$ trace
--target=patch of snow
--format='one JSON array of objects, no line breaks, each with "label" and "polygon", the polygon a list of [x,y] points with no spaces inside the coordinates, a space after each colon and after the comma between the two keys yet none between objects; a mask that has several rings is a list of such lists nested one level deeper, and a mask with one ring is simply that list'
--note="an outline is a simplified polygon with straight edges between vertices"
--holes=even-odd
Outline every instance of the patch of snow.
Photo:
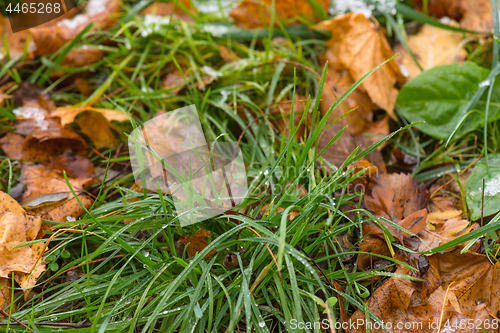
[{"label": "patch of snow", "polygon": [[373,10],[377,9],[382,12],[385,12],[392,15],[396,14],[396,7],[395,9],[396,1],[394,0],[334,0],[333,4],[334,6],[334,10],[330,10],[330,14],[334,13],[338,15],[344,14],[348,12],[356,13],[360,13],[369,18],[372,14]]},{"label": "patch of snow", "polygon": [[231,91],[221,90],[221,92],[220,92],[222,96],[221,103],[225,103],[225,102],[227,99],[230,94],[231,96]]},{"label": "patch of snow", "polygon": [[216,37],[222,37],[222,35],[228,33],[230,29],[229,28],[229,27],[222,25],[209,24],[205,24],[203,27],[203,30],[207,32]]},{"label": "patch of snow", "polygon": [[367,18],[371,16],[374,8],[376,7],[371,4],[367,4],[364,0],[334,0],[333,4],[334,8],[334,12],[338,15],[344,14],[348,12],[357,13],[361,13]]},{"label": "patch of snow", "polygon": [[85,8],[85,13],[76,15],[72,18],[62,20],[57,23],[57,26],[69,29],[75,29],[81,25],[89,22],[91,18],[98,15],[106,10],[106,5],[111,0],[89,0]]},{"label": "patch of snow", "polygon": [[[485,196],[492,196],[496,195],[500,193],[500,179],[496,178],[494,178],[485,182],[485,187],[484,192]],[[480,188],[480,192],[482,195],[482,188]]]},{"label": "patch of snow", "polygon": [[71,216],[67,216],[66,219],[68,222],[76,221],[76,218]]},{"label": "patch of snow", "polygon": [[154,32],[158,32],[159,31],[161,26],[164,25],[168,25],[170,22],[170,17],[164,17],[157,15],[146,14],[144,17],[144,23],[145,29],[141,32],[141,36],[145,37],[149,35]]},{"label": "patch of snow", "polygon": [[45,119],[45,115],[47,112],[43,109],[35,107],[32,107],[26,106],[24,107],[20,107],[16,109],[13,110],[14,115],[18,116],[19,117],[24,117],[29,118],[35,120],[35,126],[44,131],[48,130],[49,124]]},{"label": "patch of snow", "polygon": [[216,78],[222,75],[222,74],[213,68],[205,65],[201,68],[203,72],[204,72],[208,75],[213,77]]}]

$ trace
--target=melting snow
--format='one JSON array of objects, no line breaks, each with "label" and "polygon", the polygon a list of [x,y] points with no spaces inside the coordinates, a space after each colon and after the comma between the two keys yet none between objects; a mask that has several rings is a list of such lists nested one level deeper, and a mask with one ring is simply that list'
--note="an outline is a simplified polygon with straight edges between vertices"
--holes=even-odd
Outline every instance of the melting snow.
[{"label": "melting snow", "polygon": [[[500,193],[500,179],[496,178],[494,178],[485,182],[485,187],[484,192],[485,196],[493,196],[499,193]],[[482,188],[480,188],[479,191],[482,195]]]},{"label": "melting snow", "polygon": [[79,14],[74,17],[70,19],[65,19],[57,23],[57,26],[69,29],[75,29],[82,24],[88,23],[90,18],[95,16],[105,11],[106,5],[110,0],[89,0],[85,8],[85,14]]},{"label": "melting snow", "polygon": [[144,23],[145,29],[141,32],[141,36],[145,37],[154,32],[158,32],[161,26],[163,25],[167,25],[171,22],[169,17],[164,17],[157,15],[146,14],[144,17]]},{"label": "melting snow", "polygon": [[45,120],[45,116],[46,112],[44,109],[33,107],[25,106],[27,107],[21,107],[13,110],[14,115],[21,117],[31,118],[31,119],[35,120],[35,126],[39,128],[44,131],[48,129],[49,125],[49,123]]},{"label": "melting snow", "polygon": [[363,14],[367,18],[372,15],[372,11],[376,9],[393,15],[397,13],[395,8],[396,2],[395,0],[356,0],[334,0],[334,11],[338,14],[345,14],[346,12],[359,13]]}]

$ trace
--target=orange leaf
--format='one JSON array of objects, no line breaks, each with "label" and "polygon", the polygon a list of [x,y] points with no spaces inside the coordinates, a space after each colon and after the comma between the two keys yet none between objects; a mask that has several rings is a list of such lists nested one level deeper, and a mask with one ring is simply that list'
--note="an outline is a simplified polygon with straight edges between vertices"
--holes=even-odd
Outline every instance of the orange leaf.
[{"label": "orange leaf", "polygon": [[[180,241],[186,246],[186,250],[189,257],[194,257],[197,253],[201,252],[204,248],[208,246],[206,238],[210,235],[211,232],[201,228],[192,236],[180,235]],[[217,253],[215,249],[206,254],[205,258]]]}]

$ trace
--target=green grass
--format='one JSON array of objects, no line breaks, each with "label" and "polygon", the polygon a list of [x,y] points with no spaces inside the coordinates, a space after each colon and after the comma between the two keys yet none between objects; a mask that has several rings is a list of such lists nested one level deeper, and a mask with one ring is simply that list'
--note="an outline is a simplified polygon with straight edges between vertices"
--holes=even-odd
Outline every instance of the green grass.
[{"label": "green grass", "polygon": [[[461,165],[481,154],[489,137],[496,142],[500,141],[497,123],[490,130],[478,130],[446,146],[414,130],[398,130],[406,124],[390,122],[394,133],[363,152],[354,151],[342,167],[329,174],[315,164],[321,154],[315,144],[329,117],[318,114],[321,81],[307,67],[322,72],[317,55],[324,50],[325,35],[311,39],[299,29],[276,30],[272,32],[285,36],[288,44],[275,43],[267,37],[272,33],[238,31],[219,38],[203,31],[202,17],[197,24],[174,21],[144,38],[142,20],[136,13],[151,1],[125,4],[126,14],[117,27],[107,32],[85,33],[57,53],[37,60],[35,66],[18,68],[21,80],[41,84],[58,105],[95,103],[104,93],[114,95],[93,106],[125,111],[135,123],[120,125],[124,133],[150,119],[160,110],[171,110],[190,104],[196,104],[208,142],[224,133],[223,140],[235,143],[248,125],[240,145],[248,171],[252,193],[239,208],[244,214],[220,216],[180,229],[171,197],[159,193],[138,193],[129,189],[133,182],[133,174],[122,174],[110,182],[89,191],[98,197],[92,209],[76,221],[57,225],[71,230],[51,232],[50,251],[45,258],[51,268],[39,281],[34,298],[24,302],[18,287],[14,287],[16,310],[11,314],[37,332],[51,332],[61,328],[39,324],[50,322],[89,323],[76,327],[63,327],[64,332],[291,332],[290,321],[316,322],[328,317],[340,321],[339,303],[325,301],[335,297],[351,315],[356,308],[363,308],[373,286],[366,278],[379,275],[392,276],[390,272],[379,270],[360,272],[355,265],[345,265],[342,257],[356,253],[356,248],[342,249],[337,239],[346,233],[354,243],[361,241],[360,226],[376,218],[362,209],[356,195],[345,193],[346,185],[358,176],[346,173],[346,167],[389,139],[385,153],[395,146],[420,160],[413,176],[431,180],[443,175],[431,168],[453,164]],[[292,120],[290,139],[277,132],[269,113],[275,103],[292,99],[295,94],[308,97],[306,112],[310,109],[316,122],[306,139],[298,137]],[[107,40],[113,41],[104,45],[105,59],[86,68],[63,69],[57,65],[72,47],[97,47]],[[190,259],[185,252],[177,253],[175,243],[180,234],[193,235],[201,226],[211,231],[209,247]],[[187,84],[178,94],[161,88],[163,68],[183,68]],[[91,69],[89,81],[97,88],[90,97],[83,96],[74,88],[64,89],[63,79]],[[5,159],[0,165],[0,189],[8,192],[19,180],[18,161]],[[95,165],[107,168],[114,162],[128,162],[128,152],[114,148],[100,151],[108,161],[91,152],[90,159]],[[201,80],[204,65],[217,69],[219,75],[205,90],[195,87]],[[239,61],[226,64],[219,54],[218,44],[231,49],[240,57]],[[222,263],[226,254],[235,254],[240,265],[228,270]],[[405,36],[404,25],[389,21],[395,36]],[[53,69],[66,71],[67,75],[55,82],[48,77]],[[223,14],[214,13],[204,18],[227,25]],[[307,196],[299,198],[292,188],[300,184],[308,190]],[[8,61],[0,71],[0,75],[15,68],[17,61]],[[354,204],[353,219],[339,208],[347,204]],[[10,321],[8,331],[27,332],[25,328]],[[76,270],[81,276],[69,282],[67,270]],[[14,109],[12,101],[7,100],[1,115]],[[288,212],[298,209],[299,213],[291,222],[287,218]],[[496,153],[499,145],[487,145],[490,153]],[[271,204],[262,218],[259,213],[265,204]],[[215,249],[218,254],[204,259],[205,255]],[[339,283],[344,291],[336,290],[332,281]],[[126,145],[125,134],[116,133]],[[122,224],[124,219],[133,219],[132,224]],[[466,47],[479,47],[471,41]],[[2,319],[0,331],[7,327]],[[290,191],[281,191],[291,183]],[[135,202],[126,201],[133,198],[141,198]]]}]

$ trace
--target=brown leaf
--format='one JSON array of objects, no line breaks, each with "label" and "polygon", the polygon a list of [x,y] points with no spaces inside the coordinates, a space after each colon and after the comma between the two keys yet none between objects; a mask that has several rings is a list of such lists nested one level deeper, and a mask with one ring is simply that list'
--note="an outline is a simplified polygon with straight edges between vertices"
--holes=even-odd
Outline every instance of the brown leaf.
[{"label": "brown leaf", "polygon": [[54,117],[59,117],[61,121],[61,125],[64,126],[73,122],[77,115],[85,111],[94,112],[99,113],[105,117],[108,122],[114,121],[121,122],[129,120],[126,114],[122,112],[110,109],[89,107],[86,106],[82,107],[62,107],[55,109],[57,110],[50,115]]},{"label": "brown leaf", "polygon": [[[167,3],[155,1],[139,14],[143,15],[155,15],[159,16],[170,17],[174,11],[173,17],[179,19],[183,21],[193,21],[191,15],[195,15],[194,10],[189,0],[181,0],[177,3],[173,1]],[[183,6],[188,10],[186,12],[183,7]]]},{"label": "brown leaf", "polygon": [[[345,160],[356,147],[360,146],[364,149],[389,134],[389,127],[388,116],[375,122],[373,118],[373,111],[377,108],[372,102],[367,93],[358,88],[355,91],[348,95],[346,99],[332,112],[329,119],[333,124],[327,128],[321,136],[318,145],[319,149],[323,149],[328,143],[343,127],[348,126],[346,132],[330,147],[325,152],[322,157],[339,168]],[[322,95],[322,100],[320,105],[321,113],[326,114],[330,107],[338,100],[341,95],[349,89],[354,82],[348,71],[335,69],[333,64],[329,63],[326,81]],[[384,147],[382,146],[376,150],[369,154],[366,158],[371,164],[379,166],[384,164],[380,150]]]},{"label": "brown leaf", "polygon": [[[204,248],[208,246],[206,238],[210,235],[211,232],[201,228],[192,236],[180,235],[180,241],[186,246],[186,250],[189,257],[194,257],[197,253],[201,252]],[[205,258],[217,253],[215,249],[206,254]]]},{"label": "brown leaf", "polygon": [[[437,18],[448,17],[460,22],[460,26],[464,29],[488,33],[492,31],[493,27],[492,12],[490,0],[479,0],[475,1],[463,0],[427,0],[428,10],[428,14]],[[423,9],[423,0],[415,0],[414,4],[419,10]]]},{"label": "brown leaf", "polygon": [[40,217],[28,215],[8,194],[0,191],[0,277],[7,278],[11,272],[19,272],[30,273],[35,264],[37,263],[38,259],[34,246],[25,246],[14,249],[15,246],[30,241],[35,240],[42,223]]},{"label": "brown leaf", "polygon": [[48,165],[48,169],[58,172],[62,174],[63,169],[66,172],[69,178],[93,178],[95,175],[95,167],[87,158],[80,155],[75,155],[68,151],[64,152],[66,153],[60,155],[53,159]]},{"label": "brown leaf", "polygon": [[41,56],[54,53],[67,43],[75,38],[89,23],[93,22],[92,31],[103,30],[113,25],[116,21],[113,16],[121,10],[120,2],[113,0],[106,0],[103,2],[90,1],[86,4],[92,7],[86,7],[83,13],[78,14],[73,17],[57,21],[55,23],[39,26],[28,30],[37,46],[35,52],[36,56]]},{"label": "brown leaf", "polygon": [[[104,53],[99,48],[92,48],[84,47],[82,48],[77,48],[71,49],[69,53],[65,57],[59,66],[69,68],[79,67],[83,67],[88,66],[100,60],[104,57]],[[66,72],[59,70],[55,70],[50,74],[51,78],[56,78],[61,77],[67,74]]]},{"label": "brown leaf", "polygon": [[[377,180],[377,184],[374,188],[371,194],[364,197],[364,203],[368,209],[376,215],[381,216],[399,225],[415,234],[417,234],[425,228],[427,211],[425,208],[429,195],[423,184],[418,185],[417,181],[412,179],[411,175],[403,174],[381,174]],[[391,233],[392,235],[401,240],[403,236],[410,236],[405,232],[403,232],[387,223],[382,222]],[[372,231],[377,234],[382,235],[382,230],[371,222],[365,225]]]},{"label": "brown leaf", "polygon": [[36,284],[37,280],[40,276],[46,269],[46,264],[41,262],[43,253],[45,247],[45,243],[37,243],[31,246],[35,254],[35,258],[39,259],[34,265],[33,271],[28,273],[20,272],[15,272],[15,279],[18,284],[23,288],[24,298],[26,301],[28,298],[28,296],[33,288]]},{"label": "brown leaf", "polygon": [[500,269],[492,264],[486,255],[475,253],[467,253],[461,254],[462,247],[449,252],[436,254],[432,256],[437,261],[429,260],[431,264],[436,268],[443,282],[443,288],[450,288],[450,292],[453,292],[456,296],[460,305],[460,311],[463,315],[468,317],[473,315],[478,304],[485,303],[489,306],[491,313],[496,314],[500,309]]},{"label": "brown leaf", "polygon": [[[230,12],[230,17],[238,24],[248,29],[252,29],[262,27],[268,27],[270,22],[273,0],[243,0],[239,5]],[[320,16],[307,0],[274,0],[275,8],[276,21],[280,21],[285,25],[292,25],[300,22],[299,17],[316,22],[320,20]],[[316,2],[326,13],[330,2],[326,0],[317,0]],[[278,22],[275,22],[275,26],[278,27]]]},{"label": "brown leaf", "polygon": [[94,144],[97,149],[108,148],[112,148],[117,146],[117,142],[113,134],[105,117],[101,114],[97,112],[84,112],[82,116],[77,120],[77,122],[82,132],[90,138]]},{"label": "brown leaf", "polygon": [[[455,62],[462,63],[466,58],[468,53],[460,44],[463,40],[463,34],[428,25],[424,25],[416,35],[408,36],[408,45],[414,54],[417,60],[424,70],[426,70],[441,65]],[[395,60],[400,64],[400,68],[405,68],[410,79],[421,73],[421,71],[415,63],[411,56],[402,45],[397,45],[393,51],[401,54]]]},{"label": "brown leaf", "polygon": [[[371,312],[386,323],[407,322],[406,313],[410,304],[412,297],[415,292],[415,288],[410,280],[402,278],[396,278],[394,277],[384,282],[374,293],[372,297],[366,302]],[[358,309],[351,317],[349,321],[355,322],[362,319],[364,323],[365,316],[364,312]],[[409,274],[409,269],[405,268],[399,268],[396,272],[396,274]],[[352,330],[349,332],[365,332],[365,325],[360,325],[357,330]],[[372,328],[371,332],[387,332],[384,330],[378,330]]]},{"label": "brown leaf", "polygon": [[[7,288],[3,286],[10,286],[11,284],[7,278],[0,278],[0,308],[3,309],[10,305],[11,303],[11,289]],[[1,315],[0,313],[0,317],[3,317],[2,313]]]},{"label": "brown leaf", "polygon": [[454,210],[447,211],[430,213],[427,216],[427,227],[419,235],[423,241],[420,245],[418,252],[428,251],[433,248],[450,241],[464,234],[469,232],[475,228],[478,224],[470,225],[469,221],[461,219],[462,211]]},{"label": "brown leaf", "polygon": [[[58,222],[66,222],[68,217],[76,218],[82,215],[85,211],[79,204],[70,191],[61,172],[56,171],[47,166],[24,163],[21,172],[21,181],[26,185],[27,189],[23,196],[22,204],[32,211],[36,212],[46,218]],[[87,209],[91,206],[92,200],[85,195],[84,189],[96,181],[91,178],[67,178],[70,184],[77,195]]]},{"label": "brown leaf", "polygon": [[[349,13],[321,23],[317,27],[332,32],[333,37],[326,43],[327,49],[326,56],[331,66],[337,70],[347,70],[353,80],[357,81],[375,67],[393,56],[393,53],[378,24],[371,21],[362,14]],[[398,91],[394,86],[398,80],[404,82],[403,78],[396,63],[392,61],[380,68],[366,79],[361,85],[375,105],[387,112],[391,117],[395,117],[393,112]]]}]

